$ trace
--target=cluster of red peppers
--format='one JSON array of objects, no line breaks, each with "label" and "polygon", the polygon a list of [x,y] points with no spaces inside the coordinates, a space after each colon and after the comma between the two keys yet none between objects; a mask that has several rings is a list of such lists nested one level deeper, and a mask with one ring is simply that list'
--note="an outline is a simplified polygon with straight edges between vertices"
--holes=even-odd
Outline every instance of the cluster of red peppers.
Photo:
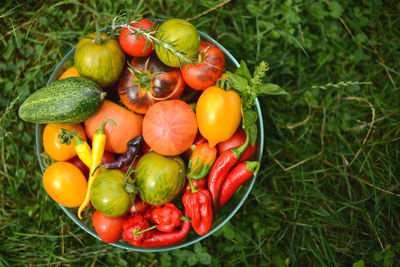
[{"label": "cluster of red peppers", "polygon": [[162,206],[152,206],[140,200],[135,202],[131,210],[132,217],[123,222],[123,229],[122,238],[134,246],[147,247],[145,248],[153,247],[168,246],[176,244],[182,241],[188,234],[192,226],[197,235],[204,235],[211,229],[213,216],[232,196],[241,185],[258,172],[260,165],[257,161],[239,161],[243,153],[249,145],[249,141],[247,137],[245,142],[239,147],[226,150],[217,157],[217,147],[210,147],[206,140],[195,145],[189,159],[187,172],[188,184],[182,198],[184,213],[172,203],[168,203]]}]

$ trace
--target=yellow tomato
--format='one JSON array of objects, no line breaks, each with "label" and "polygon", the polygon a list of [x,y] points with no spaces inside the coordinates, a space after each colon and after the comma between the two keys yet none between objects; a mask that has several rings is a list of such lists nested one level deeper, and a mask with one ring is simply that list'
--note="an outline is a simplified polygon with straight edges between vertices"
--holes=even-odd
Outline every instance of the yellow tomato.
[{"label": "yellow tomato", "polygon": [[60,80],[70,77],[80,77],[80,76],[76,68],[74,67],[76,66],[73,66],[69,68],[59,77],[59,81]]},{"label": "yellow tomato", "polygon": [[67,162],[56,162],[47,168],[43,175],[43,184],[46,191],[50,196],[53,200],[62,205],[68,207],[79,207],[83,201],[85,197],[87,188],[87,181],[80,169],[71,163]]},{"label": "yellow tomato", "polygon": [[210,146],[213,147],[218,143],[228,140],[235,132],[240,125],[241,117],[241,100],[239,95],[233,90],[225,91],[217,86],[213,86],[206,89],[201,95],[198,100],[196,110],[196,114],[199,130],[203,137],[205,137],[208,141]]}]

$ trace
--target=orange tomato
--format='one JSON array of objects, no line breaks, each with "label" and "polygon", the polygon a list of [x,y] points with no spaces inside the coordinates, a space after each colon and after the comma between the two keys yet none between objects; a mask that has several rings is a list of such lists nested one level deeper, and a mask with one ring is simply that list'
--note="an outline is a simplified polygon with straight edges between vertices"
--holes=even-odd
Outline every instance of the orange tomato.
[{"label": "orange tomato", "polygon": [[80,76],[76,68],[74,67],[76,66],[73,66],[69,68],[59,77],[58,81],[59,80],[64,79],[70,77],[80,77]]},{"label": "orange tomato", "polygon": [[80,169],[71,163],[67,162],[56,162],[47,168],[43,175],[43,184],[46,191],[53,200],[62,205],[68,207],[79,207],[83,201],[85,197],[87,188],[87,181]]},{"label": "orange tomato", "polygon": [[92,140],[96,130],[105,119],[111,119],[116,122],[116,126],[110,122],[105,123],[104,128],[106,135],[106,139],[105,150],[114,153],[121,154],[127,151],[127,145],[128,141],[142,133],[142,128],[143,116],[136,114],[117,104],[108,100],[105,100],[100,110],[92,117],[85,121],[85,128],[88,138]]},{"label": "orange tomato", "polygon": [[201,95],[198,100],[196,110],[196,114],[198,126],[201,135],[208,140],[210,147],[214,147],[218,143],[228,140],[235,132],[239,127],[241,119],[241,100],[239,95],[233,90],[225,91],[217,86],[213,86],[206,89]]},{"label": "orange tomato", "polygon": [[58,136],[62,133],[61,129],[65,129],[73,132],[77,132],[79,137],[86,141],[87,139],[84,128],[81,124],[47,124],[44,129],[43,134],[43,144],[45,152],[52,158],[57,161],[66,161],[71,159],[77,155],[75,149],[75,141],[72,137],[70,144],[62,144]]}]

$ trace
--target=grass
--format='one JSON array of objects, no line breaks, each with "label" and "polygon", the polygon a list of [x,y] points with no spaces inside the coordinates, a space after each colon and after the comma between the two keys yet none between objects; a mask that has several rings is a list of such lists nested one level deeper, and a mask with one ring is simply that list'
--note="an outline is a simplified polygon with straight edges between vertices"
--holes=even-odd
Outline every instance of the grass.
[{"label": "grass", "polygon": [[[185,3],[181,1],[126,1],[122,3],[105,0],[81,2],[76,1],[8,2],[0,7],[1,33],[0,88],[0,197],[0,265],[30,265],[137,266],[222,265],[259,266],[398,266],[400,250],[400,187],[399,111],[400,5],[395,1],[318,1],[273,0],[227,1],[207,0]],[[22,122],[17,115],[17,108],[28,95],[45,84],[56,64],[83,34],[94,30],[93,15],[104,25],[109,24],[113,16],[122,10],[136,12],[146,17],[168,18],[173,17],[188,19],[200,30],[212,36],[237,58],[246,60],[251,70],[263,59],[271,64],[266,81],[281,85],[291,95],[260,98],[266,128],[264,157],[255,188],[242,208],[222,230],[194,246],[166,253],[132,253],[103,244],[83,232],[65,216],[44,191],[34,145],[34,125]]]}]

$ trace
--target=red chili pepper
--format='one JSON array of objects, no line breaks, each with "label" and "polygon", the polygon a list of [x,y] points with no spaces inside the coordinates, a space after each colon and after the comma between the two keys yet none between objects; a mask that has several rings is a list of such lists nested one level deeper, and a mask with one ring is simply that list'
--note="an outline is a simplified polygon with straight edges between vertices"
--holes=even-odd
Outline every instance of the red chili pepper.
[{"label": "red chili pepper", "polygon": [[[208,176],[207,176],[203,178],[198,180],[192,180],[193,185],[195,189],[206,188],[207,188],[208,180]],[[191,185],[188,178],[186,189],[186,191],[191,191]]]},{"label": "red chili pepper", "polygon": [[130,243],[134,246],[141,246],[143,241],[143,240],[147,239],[150,235],[149,231],[155,228],[157,226],[149,227],[147,220],[140,214],[138,214],[130,218],[123,223],[123,231],[122,236],[124,240]]},{"label": "red chili pepper", "polygon": [[222,187],[218,201],[218,207],[222,207],[231,197],[235,193],[239,186],[243,184],[246,181],[253,176],[257,174],[261,164],[257,161],[247,161],[238,164],[230,171],[225,180]]},{"label": "red chili pepper", "polygon": [[190,192],[185,192],[182,198],[182,201],[185,208],[191,221],[193,228],[197,234],[202,235],[206,234],[211,228],[213,212],[212,211],[212,197],[210,193],[207,189],[202,188],[198,190],[195,189],[193,185],[191,185],[192,191]]},{"label": "red chili pepper", "polygon": [[154,230],[150,232],[150,236],[142,242],[142,247],[148,248],[155,247],[171,246],[180,242],[187,236],[191,228],[191,222],[189,221],[184,221],[182,224],[180,229],[174,231],[169,233],[163,232],[161,232]]},{"label": "red chili pepper", "polygon": [[176,207],[173,203],[167,203],[161,208],[157,208],[153,209],[151,213],[150,220],[157,225],[156,229],[162,232],[171,232],[177,227],[181,225],[183,220],[187,220],[187,218],[183,216],[182,215],[182,211],[177,208]]},{"label": "red chili pepper", "polygon": [[209,177],[208,184],[208,188],[212,196],[213,204],[214,208],[217,207],[220,191],[226,176],[231,169],[237,162],[240,157],[247,147],[249,143],[248,133],[246,136],[246,140],[244,144],[237,148],[228,150],[224,152],[218,157],[213,166],[210,172]]},{"label": "red chili pepper", "polygon": [[208,142],[206,142],[196,146],[189,160],[188,165],[187,177],[191,179],[196,179],[194,180],[200,179],[206,176],[209,172],[212,166],[216,159],[217,155],[217,148],[209,146]]}]

